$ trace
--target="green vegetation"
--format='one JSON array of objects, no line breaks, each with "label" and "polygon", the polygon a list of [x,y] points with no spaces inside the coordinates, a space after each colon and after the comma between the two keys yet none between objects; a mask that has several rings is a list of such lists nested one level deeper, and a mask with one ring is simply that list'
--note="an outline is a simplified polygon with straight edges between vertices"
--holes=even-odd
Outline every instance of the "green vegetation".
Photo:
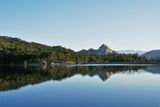
[{"label": "green vegetation", "polygon": [[108,66],[90,67],[80,67],[76,66],[72,67],[63,66],[59,66],[51,68],[46,68],[46,69],[39,67],[33,67],[23,68],[23,66],[13,66],[15,67],[9,66],[0,66],[1,71],[0,74],[0,91],[5,91],[9,90],[16,89],[20,88],[29,84],[33,85],[36,84],[50,80],[53,80],[60,81],[64,79],[69,78],[75,75],[79,74],[83,76],[91,76],[89,77],[98,76],[103,81],[105,81],[111,76],[115,73],[121,72],[131,71],[131,72],[135,71],[135,72],[141,69],[145,68],[146,67],[134,66]]},{"label": "green vegetation", "polygon": [[49,64],[54,63],[62,63],[66,64],[80,63],[100,63],[119,62],[135,62],[141,63],[145,62],[149,62],[151,61],[146,59],[146,58],[138,56],[139,55],[119,54],[114,54],[102,55],[88,54],[76,52],[72,51],[74,50],[63,48],[65,47],[57,46],[53,46],[53,47],[37,43],[31,42],[27,42],[17,38],[13,38],[4,36],[0,36],[0,64],[23,64],[23,63],[27,64],[36,63],[40,63],[45,62]]},{"label": "green vegetation", "polygon": [[3,37],[1,35],[0,40],[0,62],[1,64],[5,64],[16,63],[21,64],[27,61],[29,63],[34,63],[38,62],[45,61],[49,63],[54,62],[75,62],[76,53],[73,51],[69,49],[66,49],[60,46],[53,46],[53,47],[40,44],[32,42],[30,43],[17,38]]}]

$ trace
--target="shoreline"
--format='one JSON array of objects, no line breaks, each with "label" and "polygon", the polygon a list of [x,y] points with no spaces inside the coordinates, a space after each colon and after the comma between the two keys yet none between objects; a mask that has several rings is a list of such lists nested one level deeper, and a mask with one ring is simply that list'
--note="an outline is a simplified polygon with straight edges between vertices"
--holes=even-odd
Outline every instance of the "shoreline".
[{"label": "shoreline", "polygon": [[81,66],[79,67],[88,66],[92,66],[90,67],[95,66],[160,66],[160,64],[144,64],[146,63],[142,64],[142,63],[140,64],[136,63],[138,64],[134,63],[135,64],[131,63],[133,64],[122,63],[124,64],[120,63],[110,63],[106,64],[82,64],[68,65],[71,66]]},{"label": "shoreline", "polygon": [[160,66],[160,63],[121,63],[115,62],[113,63],[88,63],[74,64],[66,64],[52,65],[47,65],[43,64],[45,65],[40,64],[36,64],[32,65],[31,63],[31,65],[17,64],[12,64],[14,65],[8,64],[0,64],[0,67],[5,66],[12,66],[10,67],[14,66],[12,67],[17,66],[17,67],[20,66],[35,67],[52,66],[50,67],[63,66],[83,66],[81,67],[86,66]]}]

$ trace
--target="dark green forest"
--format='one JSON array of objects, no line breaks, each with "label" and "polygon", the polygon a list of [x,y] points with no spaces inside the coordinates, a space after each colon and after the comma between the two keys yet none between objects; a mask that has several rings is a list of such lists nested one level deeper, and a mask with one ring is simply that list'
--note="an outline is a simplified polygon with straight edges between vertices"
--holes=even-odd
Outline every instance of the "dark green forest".
[{"label": "dark green forest", "polygon": [[0,36],[0,64],[24,64],[41,63],[45,62],[49,64],[53,63],[66,64],[70,64],[89,63],[109,63],[118,62],[137,63],[144,63],[151,62],[151,60],[147,60],[146,58],[136,55],[138,54],[133,55],[129,54],[117,54],[119,53],[113,54],[101,55],[91,54],[87,54],[73,51],[73,50],[65,48],[61,46],[49,46],[38,43],[32,42],[27,42],[18,38],[14,38],[5,36]]}]

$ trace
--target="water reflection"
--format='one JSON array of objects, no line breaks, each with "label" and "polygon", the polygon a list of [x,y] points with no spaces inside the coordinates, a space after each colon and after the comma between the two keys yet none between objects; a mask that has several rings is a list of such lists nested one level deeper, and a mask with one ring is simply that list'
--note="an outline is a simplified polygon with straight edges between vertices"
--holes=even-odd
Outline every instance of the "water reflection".
[{"label": "water reflection", "polygon": [[160,72],[160,68],[158,67],[154,67],[136,66],[96,66],[98,67],[91,66],[87,67],[87,66],[65,66],[54,67],[50,68],[38,67],[30,67],[26,68],[18,66],[16,67],[1,66],[0,69],[0,91],[5,91],[14,89],[18,89],[29,84],[36,84],[47,81],[52,80],[60,81],[61,80],[72,77],[73,76],[79,74],[83,76],[85,76],[87,75],[91,77],[98,76],[103,81],[105,81],[110,77],[116,73],[120,73],[119,72],[123,73],[128,72],[126,73],[136,72],[140,69],[144,69],[147,72],[155,73],[159,74]]}]

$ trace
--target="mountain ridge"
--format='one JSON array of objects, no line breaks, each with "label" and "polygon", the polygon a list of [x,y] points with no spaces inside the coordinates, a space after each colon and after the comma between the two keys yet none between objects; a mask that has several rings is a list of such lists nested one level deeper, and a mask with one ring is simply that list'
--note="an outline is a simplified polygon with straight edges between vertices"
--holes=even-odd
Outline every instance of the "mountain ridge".
[{"label": "mountain ridge", "polygon": [[149,51],[134,50],[128,49],[126,50],[118,50],[117,52],[121,54],[135,54],[142,55],[147,52]]},{"label": "mountain ridge", "polygon": [[48,64],[54,64],[52,65],[59,64],[70,64],[95,63],[107,63],[118,62],[133,63],[138,62],[136,63],[142,62],[140,63],[150,61],[145,58],[137,55],[121,54],[120,54],[113,50],[108,47],[107,45],[103,44],[96,50],[97,49],[89,49],[89,52],[91,52],[91,54],[88,54],[80,52],[76,52],[70,49],[64,48],[66,47],[56,46],[49,46],[38,43],[33,42],[29,42],[22,40],[18,38],[7,37],[5,36],[0,36],[0,64],[12,64],[10,65],[19,64],[25,64],[32,65],[39,64],[37,65]]},{"label": "mountain ridge", "polygon": [[152,50],[143,54],[142,56],[143,56],[149,59],[160,59],[160,49],[156,49],[158,50]]},{"label": "mountain ridge", "polygon": [[78,52],[82,53],[91,54],[104,55],[117,53],[117,52],[108,47],[106,44],[102,44],[98,49],[95,49],[91,48],[87,50],[83,49],[80,51]]}]

